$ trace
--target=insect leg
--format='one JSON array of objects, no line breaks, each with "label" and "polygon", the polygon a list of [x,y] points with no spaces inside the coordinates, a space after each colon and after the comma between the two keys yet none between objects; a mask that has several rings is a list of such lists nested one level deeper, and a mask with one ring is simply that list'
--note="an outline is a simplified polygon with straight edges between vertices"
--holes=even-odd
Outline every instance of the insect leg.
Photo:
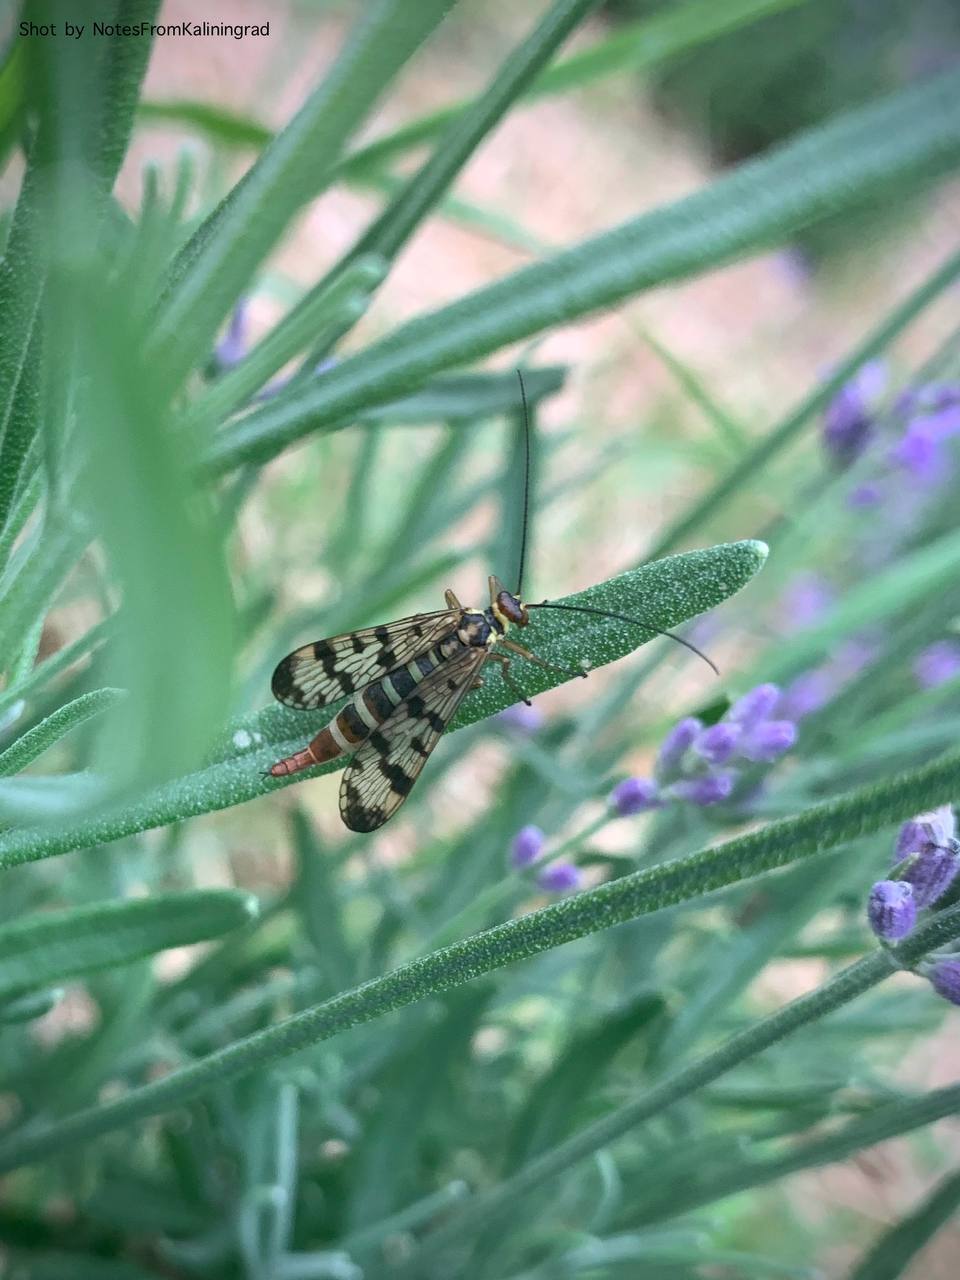
[{"label": "insect leg", "polygon": [[522,646],[504,637],[499,643],[511,652],[546,669],[568,675],[586,678],[588,674],[584,669],[565,668],[549,662],[534,654]]},{"label": "insect leg", "polygon": [[510,660],[506,655],[493,653],[489,657],[501,664],[501,672],[504,682],[514,697],[521,701],[527,706],[533,705],[530,699],[525,696],[523,692],[509,674]]},{"label": "insect leg", "polygon": [[459,613],[463,612],[463,607],[456,595],[450,588],[445,591],[445,599],[448,609],[454,610]]}]

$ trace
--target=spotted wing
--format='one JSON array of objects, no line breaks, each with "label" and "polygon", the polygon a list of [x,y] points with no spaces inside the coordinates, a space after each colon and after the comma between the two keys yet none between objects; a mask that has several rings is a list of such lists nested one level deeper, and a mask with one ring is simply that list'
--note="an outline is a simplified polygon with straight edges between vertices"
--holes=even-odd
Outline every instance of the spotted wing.
[{"label": "spotted wing", "polygon": [[362,688],[431,647],[455,628],[459,615],[450,609],[436,612],[414,615],[389,624],[359,630],[309,644],[292,652],[277,665],[272,678],[272,694],[284,704],[299,709],[314,709],[336,701]]},{"label": "spotted wing", "polygon": [[368,737],[355,754],[342,779],[339,798],[341,816],[347,827],[358,832],[371,832],[385,823],[404,802],[426,761],[487,658],[486,649],[466,648],[443,663],[420,683],[396,708],[386,721]]}]

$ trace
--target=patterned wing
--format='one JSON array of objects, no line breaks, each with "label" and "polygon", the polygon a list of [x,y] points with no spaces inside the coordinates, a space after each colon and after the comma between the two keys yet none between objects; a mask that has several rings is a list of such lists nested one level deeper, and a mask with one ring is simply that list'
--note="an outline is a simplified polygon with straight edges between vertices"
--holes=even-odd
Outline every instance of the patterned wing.
[{"label": "patterned wing", "polygon": [[393,713],[360,747],[347,768],[341,783],[339,798],[341,816],[347,827],[358,832],[371,832],[385,823],[404,802],[426,761],[487,658],[486,649],[467,648],[442,664],[419,684],[396,708]]},{"label": "patterned wing", "polygon": [[309,644],[292,652],[277,665],[272,678],[272,693],[280,702],[297,709],[315,709],[349,695],[434,645],[457,625],[458,614],[450,609],[436,612],[414,615],[389,624],[359,630]]}]

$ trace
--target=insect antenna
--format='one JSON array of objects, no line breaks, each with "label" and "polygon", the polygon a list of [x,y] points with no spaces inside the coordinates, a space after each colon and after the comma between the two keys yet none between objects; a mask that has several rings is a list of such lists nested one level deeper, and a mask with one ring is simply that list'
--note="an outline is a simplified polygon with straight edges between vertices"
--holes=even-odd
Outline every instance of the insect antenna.
[{"label": "insect antenna", "polygon": [[525,452],[521,541],[516,596],[521,597],[527,545],[530,488],[530,457],[531,453],[529,409],[522,372],[517,368],[517,375],[520,387],[524,433]]},{"label": "insect antenna", "polygon": [[586,606],[567,605],[544,601],[537,604],[526,604],[527,609],[544,608],[591,614],[602,617],[618,620],[642,627],[653,634],[672,639],[692,652],[709,665],[716,675],[720,675],[719,669],[709,657],[693,644],[675,633],[657,628],[646,622],[617,613]]}]

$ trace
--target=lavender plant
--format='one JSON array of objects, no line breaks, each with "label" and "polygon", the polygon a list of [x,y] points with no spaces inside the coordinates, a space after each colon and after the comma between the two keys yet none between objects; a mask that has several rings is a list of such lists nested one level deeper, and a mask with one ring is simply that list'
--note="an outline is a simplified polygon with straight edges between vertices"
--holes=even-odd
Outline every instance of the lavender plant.
[{"label": "lavender plant", "polygon": [[[960,797],[957,535],[952,510],[960,400],[955,335],[913,368],[896,340],[960,279],[960,252],[942,262],[781,420],[738,442],[641,563],[561,597],[676,629],[707,613],[723,679],[692,679],[685,654],[615,619],[560,612],[530,626],[530,647],[560,668],[592,671],[561,703],[525,706],[497,679],[469,697],[395,831],[376,844],[333,831],[322,780],[294,792],[263,773],[323,721],[266,703],[270,667],[296,642],[430,607],[455,575],[513,572],[523,495],[514,372],[473,367],[518,341],[776,244],[869,201],[909,199],[960,164],[960,95],[954,71],[832,119],[675,202],[548,255],[465,297],[368,338],[352,333],[413,235],[431,217],[464,217],[449,193],[476,150],[519,101],[664,60],[803,0],[689,0],[561,54],[596,5],[590,0],[545,2],[478,94],[358,147],[351,141],[400,75],[468,17],[452,0],[347,5],[353,26],[332,66],[279,132],[201,104],[141,102],[156,0],[118,0],[102,41],[31,38],[28,25],[68,21],[72,5],[26,3],[0,70],[0,139],[23,167],[0,270],[0,1023],[3,1070],[0,1235],[12,1271],[32,1277],[384,1278],[816,1274],[821,1242],[798,1229],[786,1178],[953,1115],[960,1093],[898,1077],[901,1050],[934,1030],[960,999],[954,805]],[[271,277],[266,264],[300,210],[339,183],[381,193],[377,215],[256,342],[248,321]],[[948,1148],[934,1127],[925,1156],[939,1183],[882,1231],[865,1218],[845,1227],[860,1278],[899,1275],[960,1200]],[[214,149],[254,148],[250,170],[227,192],[185,153],[175,170],[146,168],[138,207],[124,208],[113,189],[135,125],[161,119],[200,131]],[[546,569],[536,523],[568,466],[553,439],[535,449],[531,564]],[[794,1000],[757,991],[794,958],[815,959],[817,978]],[[567,370],[534,363],[524,370],[532,414],[562,387]],[[493,509],[496,527],[475,557],[449,535]],[[531,699],[567,679],[535,666],[522,679]],[[482,787],[463,773],[493,757],[497,768]],[[702,409],[714,400],[685,373],[681,382]],[[904,970],[924,981],[883,986]]]}]

